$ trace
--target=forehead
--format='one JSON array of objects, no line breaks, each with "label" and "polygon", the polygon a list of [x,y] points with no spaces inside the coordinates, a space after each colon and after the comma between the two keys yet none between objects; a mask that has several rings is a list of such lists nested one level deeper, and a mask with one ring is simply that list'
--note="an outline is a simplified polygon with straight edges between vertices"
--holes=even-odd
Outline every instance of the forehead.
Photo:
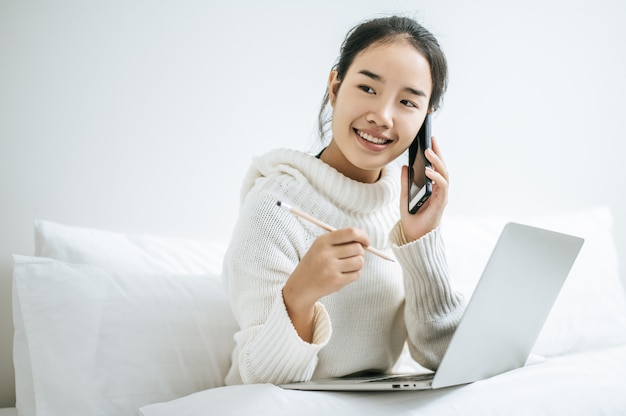
[{"label": "forehead", "polygon": [[367,70],[381,76],[386,81],[399,84],[420,87],[430,93],[432,88],[432,80],[429,62],[424,55],[406,40],[393,40],[395,41],[378,42],[373,44],[366,48],[356,55],[352,64],[348,70],[348,74],[357,74],[363,70]]}]

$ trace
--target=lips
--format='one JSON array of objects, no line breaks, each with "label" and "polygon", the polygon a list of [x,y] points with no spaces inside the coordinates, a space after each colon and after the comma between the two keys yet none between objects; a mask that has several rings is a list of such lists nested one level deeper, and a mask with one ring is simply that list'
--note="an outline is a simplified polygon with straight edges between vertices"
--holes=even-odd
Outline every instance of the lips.
[{"label": "lips", "polygon": [[392,141],[390,140],[380,136],[374,136],[372,135],[356,129],[354,129],[355,133],[364,140],[370,143],[377,145],[384,145],[390,142]]}]

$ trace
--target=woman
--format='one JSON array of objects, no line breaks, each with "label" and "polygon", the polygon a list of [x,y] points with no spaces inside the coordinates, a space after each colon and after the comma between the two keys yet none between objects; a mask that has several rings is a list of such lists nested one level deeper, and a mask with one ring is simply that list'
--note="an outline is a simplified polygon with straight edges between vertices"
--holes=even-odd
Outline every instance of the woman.
[{"label": "woman", "polygon": [[[414,216],[407,210],[407,169],[394,162],[411,144],[428,112],[436,111],[446,86],[447,62],[434,36],[412,19],[395,16],[370,20],[352,29],[344,41],[338,62],[330,73],[327,91],[320,115],[320,128],[323,137],[325,108],[330,104],[332,140],[317,156],[281,148],[254,160],[243,184],[240,216],[225,260],[224,275],[234,313],[240,326],[226,384],[257,383],[281,383],[345,375],[363,371],[386,371],[396,363],[406,341],[413,358],[427,368],[436,369],[465,307],[461,296],[452,289],[439,225],[447,201],[448,175],[436,141],[426,155],[433,167],[425,172],[433,182],[433,194]],[[279,200],[338,229],[329,233],[277,206]],[[369,245],[393,254],[398,262],[390,262],[364,250]]]}]

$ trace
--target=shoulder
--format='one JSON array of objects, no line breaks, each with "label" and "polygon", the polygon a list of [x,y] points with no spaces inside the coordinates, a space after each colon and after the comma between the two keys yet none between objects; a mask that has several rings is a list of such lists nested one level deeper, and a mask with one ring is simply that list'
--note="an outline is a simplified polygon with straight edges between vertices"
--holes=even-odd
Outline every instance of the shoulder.
[{"label": "shoulder", "polygon": [[276,149],[265,154],[254,158],[245,176],[241,190],[242,203],[249,193],[257,193],[265,190],[269,190],[273,187],[280,189],[293,184],[307,182],[306,176],[306,172],[310,169],[310,165],[318,161],[314,156],[300,151],[288,149]]}]

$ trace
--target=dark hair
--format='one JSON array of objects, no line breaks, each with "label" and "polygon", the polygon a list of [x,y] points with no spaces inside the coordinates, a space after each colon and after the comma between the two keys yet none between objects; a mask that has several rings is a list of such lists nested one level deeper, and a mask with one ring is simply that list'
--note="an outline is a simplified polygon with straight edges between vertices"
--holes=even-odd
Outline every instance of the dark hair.
[{"label": "dark hair", "polygon": [[[342,44],[338,60],[332,69],[337,71],[337,77],[339,81],[343,80],[348,69],[357,55],[371,45],[377,42],[390,42],[400,38],[408,41],[429,61],[432,80],[432,91],[429,103],[429,109],[438,110],[447,86],[448,71],[446,58],[436,38],[425,28],[411,18],[398,16],[389,16],[366,21],[352,28],[348,33]],[[327,127],[331,120],[331,116],[326,112],[329,102],[329,91],[327,87],[318,116],[318,126],[320,137],[324,139]]]}]

